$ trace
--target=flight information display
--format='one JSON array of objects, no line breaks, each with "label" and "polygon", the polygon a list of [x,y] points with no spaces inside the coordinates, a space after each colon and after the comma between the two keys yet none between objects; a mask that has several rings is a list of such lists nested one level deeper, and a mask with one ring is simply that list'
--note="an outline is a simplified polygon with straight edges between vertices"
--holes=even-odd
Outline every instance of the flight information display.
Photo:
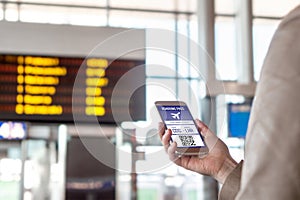
[{"label": "flight information display", "polygon": [[[96,117],[99,122],[110,123],[115,123],[113,114],[121,116],[118,120],[141,120],[145,119],[145,86],[139,87],[132,95],[129,100],[126,91],[118,91],[118,99],[115,100],[117,108],[117,112],[113,113],[111,102],[112,94],[118,81],[128,72],[138,66],[144,65],[145,60],[134,60],[124,59],[110,60],[105,58],[89,57],[91,58],[69,57],[46,56],[24,55],[0,55],[0,120],[7,120],[43,121],[48,122],[74,122],[73,115],[77,115],[82,122],[89,122]],[[145,70],[140,71],[135,75],[137,78],[145,80]],[[122,84],[134,85],[135,79],[127,80]],[[130,118],[126,113],[130,112]]]}]

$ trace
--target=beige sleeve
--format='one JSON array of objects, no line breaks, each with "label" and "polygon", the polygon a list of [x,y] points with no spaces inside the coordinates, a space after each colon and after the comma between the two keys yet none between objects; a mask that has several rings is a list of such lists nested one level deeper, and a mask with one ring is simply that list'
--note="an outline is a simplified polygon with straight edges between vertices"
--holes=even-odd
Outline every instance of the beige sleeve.
[{"label": "beige sleeve", "polygon": [[300,199],[300,158],[299,154],[300,150],[300,6],[298,6],[283,19],[274,35],[264,62],[259,83],[258,83],[248,128],[246,141],[245,158],[244,162],[239,164],[237,168],[229,175],[225,182],[219,195],[219,199],[226,200],[236,199],[240,200],[257,199],[255,200],[266,199],[278,200],[287,199]]},{"label": "beige sleeve", "polygon": [[270,199],[274,200],[291,199],[300,199],[300,158],[299,154],[300,150],[300,6],[288,14],[280,24],[274,35],[264,62],[254,101],[248,128],[246,141],[245,156],[242,172],[240,189],[236,197],[237,200],[258,199]]},{"label": "beige sleeve", "polygon": [[219,200],[225,200],[234,199],[236,196],[240,188],[240,184],[242,165],[243,167],[243,162],[242,160],[230,174],[226,179],[219,194]]}]

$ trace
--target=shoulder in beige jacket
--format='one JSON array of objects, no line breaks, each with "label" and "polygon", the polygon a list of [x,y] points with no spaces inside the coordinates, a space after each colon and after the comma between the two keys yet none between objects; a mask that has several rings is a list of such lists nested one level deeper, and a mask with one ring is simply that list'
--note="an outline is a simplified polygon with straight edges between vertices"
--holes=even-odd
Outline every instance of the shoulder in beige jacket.
[{"label": "shoulder in beige jacket", "polygon": [[277,200],[300,199],[300,6],[298,6],[283,19],[274,35],[264,62],[259,83],[258,83],[248,128],[246,141],[245,158],[229,176],[226,180],[219,195],[219,199],[252,199]]}]

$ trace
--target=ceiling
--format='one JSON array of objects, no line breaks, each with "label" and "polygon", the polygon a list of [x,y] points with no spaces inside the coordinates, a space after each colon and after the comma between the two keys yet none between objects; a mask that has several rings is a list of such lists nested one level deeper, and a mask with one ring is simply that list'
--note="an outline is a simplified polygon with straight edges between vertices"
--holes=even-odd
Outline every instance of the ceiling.
[{"label": "ceiling", "polygon": [[[17,3],[46,4],[66,5],[73,6],[92,7],[109,8],[113,9],[117,8],[122,9],[127,9],[150,10],[156,11],[175,12],[190,12],[195,13],[197,9],[197,0],[11,0],[9,1],[0,1],[8,3],[11,2]],[[253,4],[253,14],[257,16],[265,16],[280,17],[284,16],[287,12],[300,3],[300,0],[252,0]],[[236,0],[215,0],[216,13],[225,14],[234,14],[236,8],[235,4]]]}]

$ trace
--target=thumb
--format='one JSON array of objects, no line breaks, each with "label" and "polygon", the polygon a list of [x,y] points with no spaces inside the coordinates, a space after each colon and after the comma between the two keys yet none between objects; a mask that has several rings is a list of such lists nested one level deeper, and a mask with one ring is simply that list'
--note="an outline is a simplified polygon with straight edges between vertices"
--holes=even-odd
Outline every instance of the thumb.
[{"label": "thumb", "polygon": [[210,134],[214,134],[212,133],[211,132],[205,123],[204,123],[198,119],[195,119],[195,122],[197,126],[201,133],[201,134],[204,138],[208,136]]},{"label": "thumb", "polygon": [[209,149],[210,151],[213,148],[219,139],[207,126],[207,125],[203,123],[203,122],[198,119],[195,120],[197,126],[198,126],[199,129],[201,134],[204,138],[205,142]]}]

